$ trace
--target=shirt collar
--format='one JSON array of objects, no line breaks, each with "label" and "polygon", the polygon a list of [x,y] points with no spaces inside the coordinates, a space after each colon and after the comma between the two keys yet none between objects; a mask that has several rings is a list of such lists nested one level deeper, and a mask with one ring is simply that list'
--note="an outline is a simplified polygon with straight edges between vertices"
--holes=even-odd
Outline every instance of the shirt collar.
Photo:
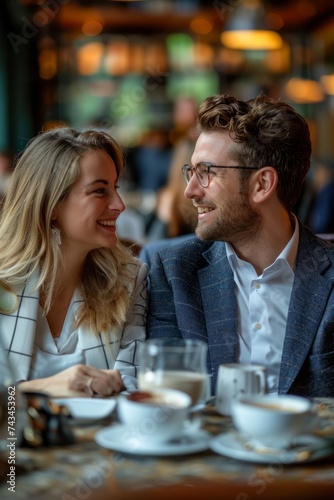
[{"label": "shirt collar", "polygon": [[[292,237],[282,251],[271,265],[271,266],[279,261],[283,261],[287,263],[294,273],[296,262],[298,249],[299,239],[299,225],[297,217],[293,214],[291,214],[292,219],[292,223],[294,226],[294,231]],[[232,270],[233,270],[233,262],[236,263],[237,262],[242,265],[244,262],[238,257],[230,243],[226,242],[226,252],[228,260]]]},{"label": "shirt collar", "polygon": [[286,246],[282,251],[275,261],[281,260],[285,260],[289,265],[294,273],[296,263],[299,241],[299,224],[297,218],[294,214],[291,214],[292,218],[292,222],[294,225],[294,232],[291,238]]}]

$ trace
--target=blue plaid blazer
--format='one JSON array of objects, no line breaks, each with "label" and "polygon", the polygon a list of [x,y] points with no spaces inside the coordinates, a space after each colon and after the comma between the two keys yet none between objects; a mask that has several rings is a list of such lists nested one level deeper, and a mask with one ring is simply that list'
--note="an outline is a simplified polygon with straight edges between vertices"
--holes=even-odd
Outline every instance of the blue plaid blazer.
[{"label": "blue plaid blazer", "polygon": [[[219,364],[237,361],[238,349],[237,318],[237,307],[234,285],[233,274],[228,261],[224,242],[203,242],[195,237],[187,241],[158,251],[153,261],[149,276],[149,297],[147,327],[147,337],[172,337],[197,338],[208,343],[208,370],[212,375],[212,392],[215,392]],[[289,307],[279,381],[279,394],[291,393],[305,396],[334,397],[334,245],[320,239],[300,223],[300,239],[293,286]]]}]

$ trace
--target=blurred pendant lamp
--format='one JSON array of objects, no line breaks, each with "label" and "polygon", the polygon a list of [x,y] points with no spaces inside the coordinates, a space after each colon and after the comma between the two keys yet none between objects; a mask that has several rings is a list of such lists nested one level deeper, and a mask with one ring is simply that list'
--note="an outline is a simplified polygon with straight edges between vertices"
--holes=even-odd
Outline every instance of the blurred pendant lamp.
[{"label": "blurred pendant lamp", "polygon": [[334,96],[334,73],[332,74],[320,76],[320,82],[326,94],[329,95]]},{"label": "blurred pendant lamp", "polygon": [[243,0],[231,13],[221,35],[221,42],[226,48],[238,50],[276,50],[281,48],[283,44],[281,36],[269,26],[266,17],[265,12],[259,0]]}]

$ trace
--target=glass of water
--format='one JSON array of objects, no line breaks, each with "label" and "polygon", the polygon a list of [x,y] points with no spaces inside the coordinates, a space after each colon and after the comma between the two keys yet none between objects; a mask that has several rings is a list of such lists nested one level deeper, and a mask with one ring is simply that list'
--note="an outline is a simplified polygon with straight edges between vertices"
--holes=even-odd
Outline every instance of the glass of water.
[{"label": "glass of water", "polygon": [[138,388],[143,391],[151,391],[155,388],[167,388],[179,390],[186,393],[192,398],[192,406],[205,401],[208,390],[207,384],[209,380],[207,369],[207,344],[199,340],[191,339],[175,339],[157,338],[148,340],[139,346],[139,361]]}]

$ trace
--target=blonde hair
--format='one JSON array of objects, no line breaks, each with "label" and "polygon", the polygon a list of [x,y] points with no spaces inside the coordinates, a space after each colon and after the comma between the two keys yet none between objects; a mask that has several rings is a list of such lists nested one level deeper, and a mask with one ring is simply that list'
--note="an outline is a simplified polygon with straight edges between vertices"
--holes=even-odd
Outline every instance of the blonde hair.
[{"label": "blonde hair", "polygon": [[[22,286],[37,270],[38,278],[35,288],[43,290],[45,315],[49,311],[59,272],[63,266],[60,249],[52,235],[51,226],[52,213],[57,204],[64,200],[80,174],[80,159],[91,151],[100,149],[106,152],[113,160],[119,178],[124,167],[122,150],[113,138],[104,132],[96,131],[79,132],[69,128],[60,128],[41,133],[31,140],[18,160],[12,176],[0,218],[0,285],[15,296],[15,305],[9,313],[17,309],[18,299],[15,290],[17,286]],[[130,251],[118,242],[112,249],[104,248],[93,250],[87,256],[81,278],[81,292],[84,300],[78,311],[76,327],[83,325],[95,333],[106,332],[123,324],[130,299],[129,291],[132,287],[130,264],[136,262]]]}]

